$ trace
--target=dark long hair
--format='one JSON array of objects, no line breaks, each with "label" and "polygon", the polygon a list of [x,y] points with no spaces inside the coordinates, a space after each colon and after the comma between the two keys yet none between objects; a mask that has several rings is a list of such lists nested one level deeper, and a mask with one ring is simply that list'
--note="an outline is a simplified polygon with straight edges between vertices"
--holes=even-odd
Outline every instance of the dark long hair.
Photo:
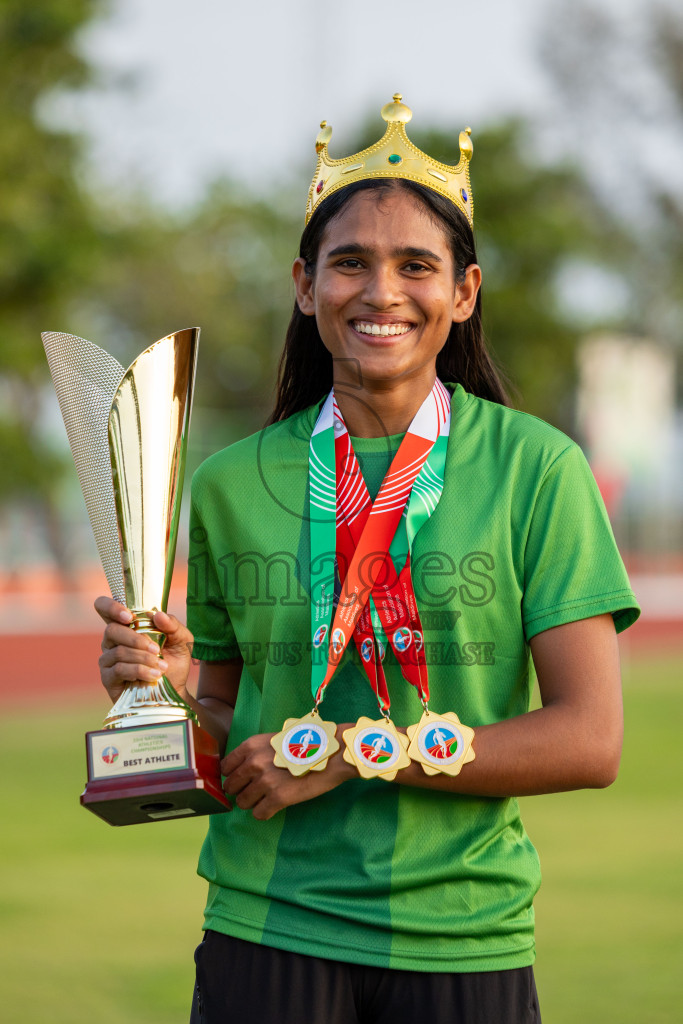
[{"label": "dark long hair", "polygon": [[[445,231],[453,256],[457,283],[464,280],[466,268],[477,261],[473,233],[466,218],[451,201],[428,188],[406,179],[363,179],[335,192],[319,206],[302,234],[299,256],[305,260],[307,274],[313,274],[325,229],[332,219],[337,216],[353,196],[363,191],[375,191],[383,195],[393,189],[401,189],[416,197]],[[333,359],[321,340],[315,317],[302,314],[296,301],[278,367],[276,403],[268,422],[273,423],[286,418],[320,401],[333,387]],[[465,322],[453,323],[445,344],[436,359],[436,373],[442,381],[460,383],[467,392],[503,405],[509,404],[502,376],[487,349],[481,321],[481,288],[472,315]]]}]

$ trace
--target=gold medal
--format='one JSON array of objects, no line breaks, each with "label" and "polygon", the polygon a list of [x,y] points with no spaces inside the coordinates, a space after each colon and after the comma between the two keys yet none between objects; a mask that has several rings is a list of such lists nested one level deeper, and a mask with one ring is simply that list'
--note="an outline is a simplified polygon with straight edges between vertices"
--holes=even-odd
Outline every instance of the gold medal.
[{"label": "gold medal", "polygon": [[311,771],[321,771],[326,767],[328,759],[339,749],[340,745],[336,738],[336,723],[321,720],[318,711],[314,710],[302,718],[291,718],[286,720],[281,731],[273,737],[270,742],[275,751],[274,764],[279,767],[286,768],[293,776],[299,776]]},{"label": "gold medal", "polygon": [[406,729],[409,739],[408,753],[412,760],[419,762],[427,776],[443,773],[453,776],[458,775],[463,765],[475,759],[475,755],[472,745],[474,730],[462,724],[455,713],[449,712],[443,715],[438,715],[425,709],[420,722]]},{"label": "gold medal", "polygon": [[394,779],[398,770],[410,764],[410,759],[406,752],[408,741],[406,737],[398,731],[392,722],[384,718],[374,721],[366,717],[361,717],[353,728],[344,731],[343,736],[346,747],[343,754],[344,760],[355,765],[362,778],[380,777],[390,781]]}]

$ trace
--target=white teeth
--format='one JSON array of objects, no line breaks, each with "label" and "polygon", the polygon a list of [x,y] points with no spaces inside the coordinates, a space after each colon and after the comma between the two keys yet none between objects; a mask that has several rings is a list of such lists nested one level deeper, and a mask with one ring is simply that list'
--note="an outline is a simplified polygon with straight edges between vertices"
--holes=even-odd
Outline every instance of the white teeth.
[{"label": "white teeth", "polygon": [[410,330],[412,325],[408,324],[395,324],[389,325],[385,324],[381,325],[367,322],[357,321],[353,325],[358,332],[370,335],[387,337],[386,336],[402,335],[406,333]]}]

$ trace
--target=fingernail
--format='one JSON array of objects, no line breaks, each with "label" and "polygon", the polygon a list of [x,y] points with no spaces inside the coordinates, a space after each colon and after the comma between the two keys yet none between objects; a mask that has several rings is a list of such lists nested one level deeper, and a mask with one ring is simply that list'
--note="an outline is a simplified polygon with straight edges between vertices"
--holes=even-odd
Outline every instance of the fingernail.
[{"label": "fingernail", "polygon": [[160,654],[160,649],[158,645],[152,642],[148,642],[148,651],[154,654]]},{"label": "fingernail", "polygon": [[162,659],[160,659],[158,663],[159,667],[165,671],[168,667],[168,663]]},{"label": "fingernail", "polygon": [[148,670],[152,676],[156,678],[160,676],[161,676],[162,672],[160,669],[156,668],[149,668]]},{"label": "fingernail", "polygon": [[133,616],[131,612],[127,610],[120,612],[119,617],[122,622],[129,623],[133,620]]}]

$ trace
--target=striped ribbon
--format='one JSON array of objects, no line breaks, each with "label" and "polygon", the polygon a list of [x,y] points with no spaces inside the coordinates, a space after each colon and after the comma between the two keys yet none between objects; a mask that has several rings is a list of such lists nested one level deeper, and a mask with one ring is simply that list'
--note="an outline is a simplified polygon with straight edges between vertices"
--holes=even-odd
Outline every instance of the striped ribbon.
[{"label": "striped ribbon", "polygon": [[332,390],[324,403],[312,433],[309,452],[309,504],[311,547],[311,587],[312,693],[319,704],[352,635],[382,713],[388,714],[390,703],[382,662],[388,638],[405,678],[416,687],[425,704],[429,694],[422,630],[410,573],[410,553],[416,533],[436,509],[443,489],[446,453],[450,426],[450,395],[438,379],[412,421],[372,504],[344,421]]}]

